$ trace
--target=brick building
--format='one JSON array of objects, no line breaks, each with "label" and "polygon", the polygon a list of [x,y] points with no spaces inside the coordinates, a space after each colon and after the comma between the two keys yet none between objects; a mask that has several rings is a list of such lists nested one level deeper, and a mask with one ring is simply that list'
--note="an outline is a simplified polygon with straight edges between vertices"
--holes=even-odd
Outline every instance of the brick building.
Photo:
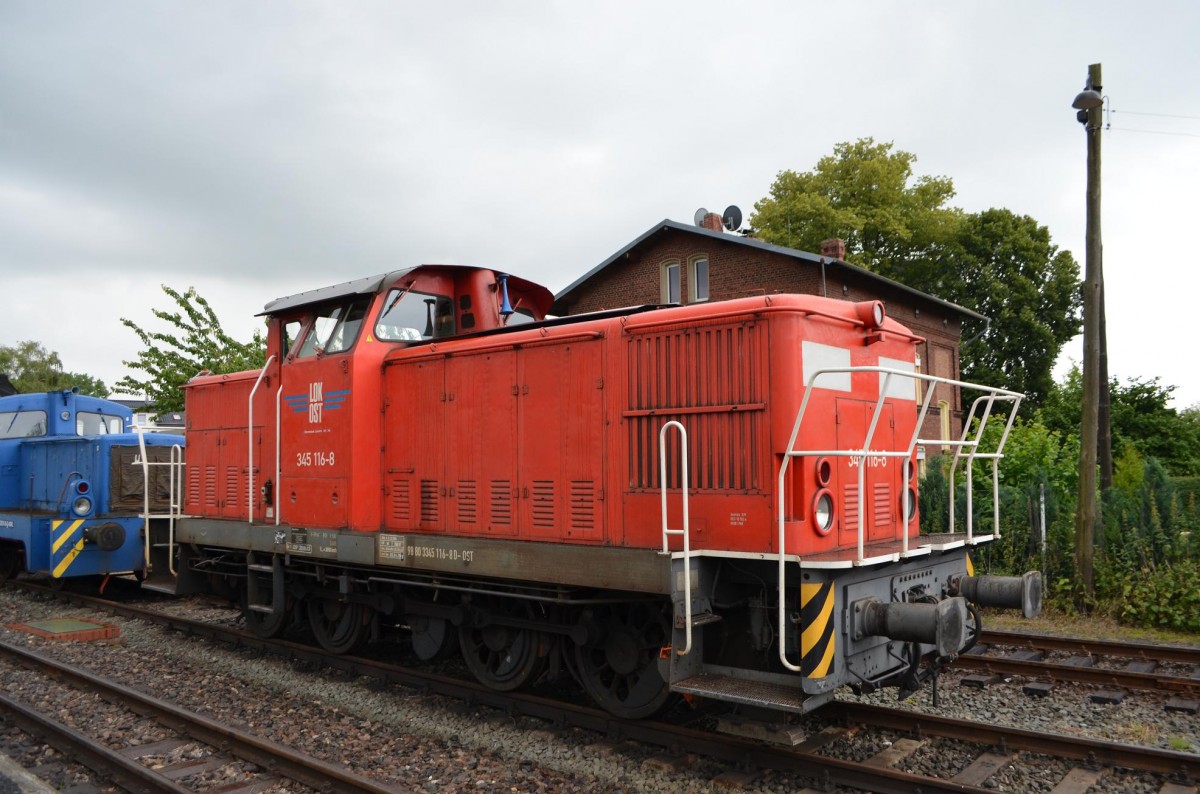
[{"label": "brick building", "polygon": [[[844,245],[841,240],[827,241],[821,255],[769,244],[757,239],[723,232],[718,219],[709,229],[664,219],[557,294],[552,311],[559,316],[643,304],[689,303],[783,292],[820,295],[854,301],[880,299],[891,316],[925,339],[919,348],[919,367],[922,372],[951,379],[959,379],[959,347],[965,321],[987,322],[984,316],[965,308],[939,299],[844,261]],[[962,415],[958,390],[939,384],[921,436],[925,438],[953,438],[961,432]]]}]

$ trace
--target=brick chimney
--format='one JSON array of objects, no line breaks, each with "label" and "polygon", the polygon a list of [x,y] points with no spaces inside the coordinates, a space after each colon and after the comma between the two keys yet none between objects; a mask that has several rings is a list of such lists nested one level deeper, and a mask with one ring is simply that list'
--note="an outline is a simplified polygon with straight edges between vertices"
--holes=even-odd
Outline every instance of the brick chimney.
[{"label": "brick chimney", "polygon": [[821,256],[842,261],[845,261],[846,249],[844,240],[840,238],[824,239],[820,244],[820,252]]},{"label": "brick chimney", "polygon": [[707,229],[718,232],[724,232],[722,216],[714,212],[709,212],[704,217],[701,223],[701,227]]}]

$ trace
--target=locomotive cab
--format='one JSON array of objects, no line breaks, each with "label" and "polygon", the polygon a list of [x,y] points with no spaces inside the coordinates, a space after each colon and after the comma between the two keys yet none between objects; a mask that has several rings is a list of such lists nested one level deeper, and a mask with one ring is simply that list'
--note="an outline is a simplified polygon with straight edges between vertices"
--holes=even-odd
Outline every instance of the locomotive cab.
[{"label": "locomotive cab", "polygon": [[178,473],[165,470],[174,463],[181,465],[183,437],[165,434],[138,435],[132,431],[132,411],[121,404],[67,390],[57,392],[20,394],[0,398],[0,576],[10,576],[22,571],[46,575],[55,580],[94,575],[147,571],[147,532],[156,524],[151,520],[169,509]]},{"label": "locomotive cab", "polygon": [[380,411],[364,408],[381,404],[381,363],[389,351],[492,332],[543,319],[553,298],[547,290],[526,280],[485,269],[443,265],[424,265],[277,299],[267,304],[260,316],[268,316],[267,365],[259,371],[194,378],[188,385],[191,476],[187,507],[190,514],[271,523],[289,522],[318,530],[377,528],[379,520],[379,465]]}]

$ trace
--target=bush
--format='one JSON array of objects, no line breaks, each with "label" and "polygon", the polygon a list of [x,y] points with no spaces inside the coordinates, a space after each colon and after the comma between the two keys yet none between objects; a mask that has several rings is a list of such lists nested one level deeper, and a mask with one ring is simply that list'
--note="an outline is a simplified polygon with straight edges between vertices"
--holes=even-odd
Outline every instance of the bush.
[{"label": "bush", "polygon": [[1163,628],[1200,633],[1200,563],[1194,560],[1181,560],[1156,570],[1145,569],[1129,577],[1122,587],[1121,621],[1135,626]]}]

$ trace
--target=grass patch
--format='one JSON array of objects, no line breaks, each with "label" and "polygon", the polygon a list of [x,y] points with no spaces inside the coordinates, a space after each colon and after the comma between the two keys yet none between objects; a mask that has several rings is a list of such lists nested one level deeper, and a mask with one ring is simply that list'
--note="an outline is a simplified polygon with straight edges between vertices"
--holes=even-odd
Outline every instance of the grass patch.
[{"label": "grass patch", "polygon": [[983,610],[982,621],[985,629],[1039,632],[1049,634],[1107,640],[1146,641],[1182,645],[1200,646],[1200,634],[1153,628],[1139,628],[1120,624],[1110,616],[1099,613],[1088,615],[1070,614],[1045,606],[1040,616],[1032,619],[1025,619],[1016,612],[1007,610]]},{"label": "grass patch", "polygon": [[1143,723],[1134,722],[1119,725],[1114,728],[1115,736],[1118,740],[1129,743],[1141,745],[1153,745],[1160,735],[1156,726]]}]

